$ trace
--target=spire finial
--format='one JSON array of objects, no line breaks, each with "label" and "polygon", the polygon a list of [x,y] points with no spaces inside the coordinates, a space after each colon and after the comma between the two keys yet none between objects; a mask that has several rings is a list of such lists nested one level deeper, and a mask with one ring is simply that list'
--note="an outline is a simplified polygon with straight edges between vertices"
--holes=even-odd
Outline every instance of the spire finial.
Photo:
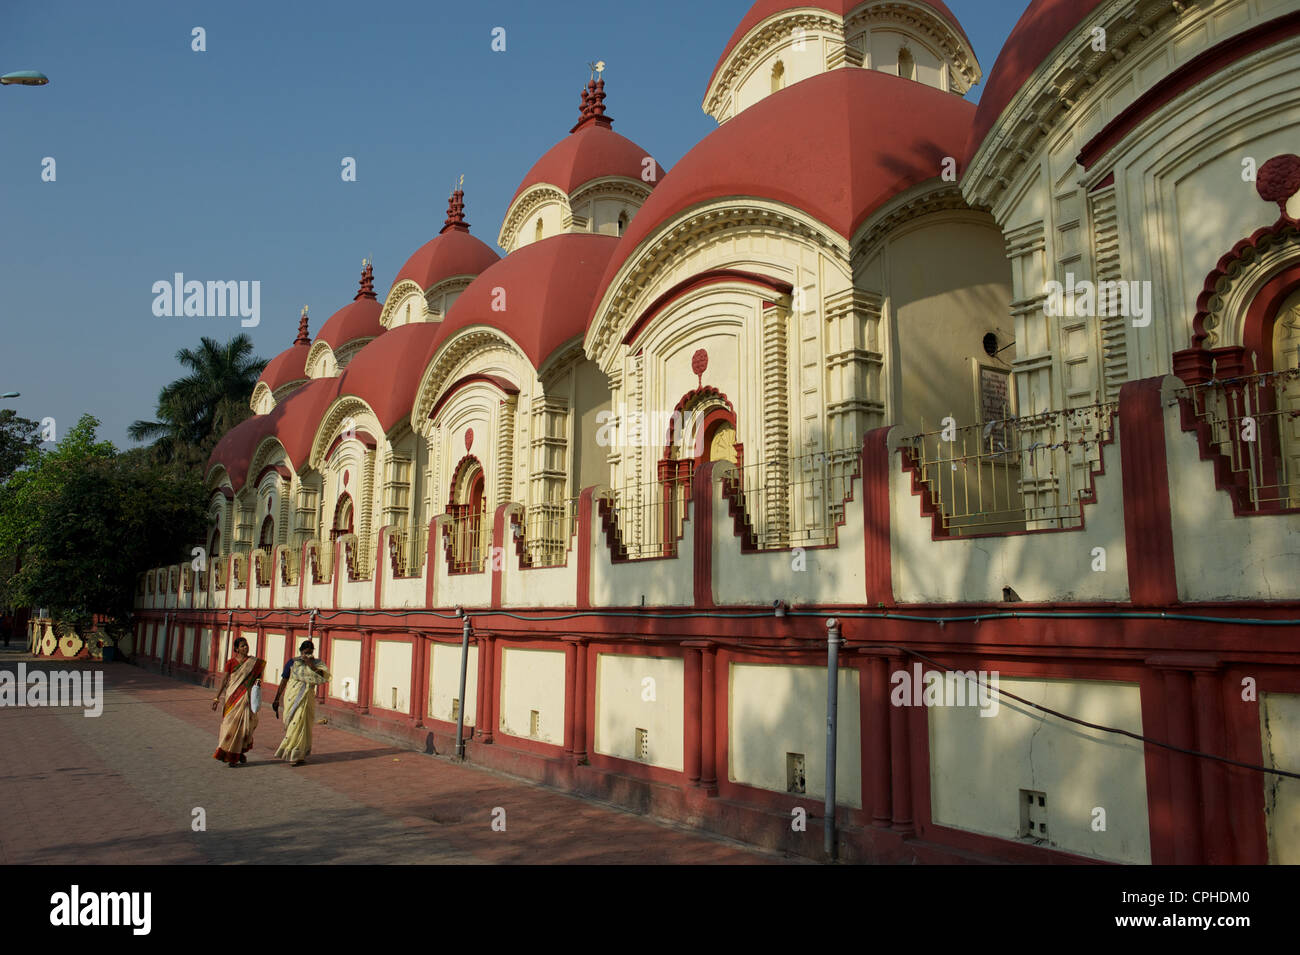
[{"label": "spire finial", "polygon": [[588,64],[591,71],[589,82],[583,90],[579,122],[570,131],[575,132],[588,125],[595,124],[608,128],[612,126],[613,120],[605,114],[604,102],[605,98],[603,74],[606,68],[606,64],[602,59]]},{"label": "spire finial", "polygon": [[463,187],[464,177],[462,173],[449,199],[447,217],[439,234],[452,230],[469,232],[469,225],[464,218],[464,194]]},{"label": "spire finial", "polygon": [[366,298],[373,300],[377,297],[374,290],[373,277],[373,267],[370,259],[363,259],[363,266],[359,290],[354,299],[354,301]]},{"label": "spire finial", "polygon": [[304,305],[301,312],[297,337],[294,341],[294,345],[304,344],[309,345],[311,342],[308,331],[308,306]]}]

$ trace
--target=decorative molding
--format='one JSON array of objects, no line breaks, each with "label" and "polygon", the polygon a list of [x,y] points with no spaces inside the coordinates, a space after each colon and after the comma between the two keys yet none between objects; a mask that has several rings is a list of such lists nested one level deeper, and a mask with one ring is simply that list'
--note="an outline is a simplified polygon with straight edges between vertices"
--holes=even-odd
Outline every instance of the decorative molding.
[{"label": "decorative molding", "polygon": [[511,203],[498,237],[498,245],[504,249],[513,249],[519,230],[523,224],[533,213],[546,204],[554,202],[562,207],[562,216],[571,214],[568,198],[561,190],[549,184],[542,183],[532,186]]}]

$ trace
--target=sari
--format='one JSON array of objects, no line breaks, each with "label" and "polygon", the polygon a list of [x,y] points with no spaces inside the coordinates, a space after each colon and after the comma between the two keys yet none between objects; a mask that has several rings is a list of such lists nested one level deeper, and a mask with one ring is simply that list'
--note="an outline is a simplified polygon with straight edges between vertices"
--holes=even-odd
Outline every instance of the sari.
[{"label": "sari", "polygon": [[316,704],[316,687],[330,680],[330,672],[317,660],[318,673],[300,659],[294,659],[286,694],[285,724],[287,729],[275,756],[293,762],[299,762],[311,753],[312,739],[312,728],[315,722]]},{"label": "sari", "polygon": [[258,723],[257,715],[252,711],[250,703],[250,690],[263,676],[266,661],[250,656],[240,664],[233,657],[227,664],[227,672],[230,676],[226,691],[218,745],[213,758],[235,764],[253,745],[253,735]]}]

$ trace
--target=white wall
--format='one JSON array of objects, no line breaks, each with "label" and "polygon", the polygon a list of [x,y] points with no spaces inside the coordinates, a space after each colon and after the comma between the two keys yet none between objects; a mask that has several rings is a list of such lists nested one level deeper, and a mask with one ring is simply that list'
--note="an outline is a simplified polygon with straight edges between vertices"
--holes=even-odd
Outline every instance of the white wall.
[{"label": "white wall", "polygon": [[683,659],[601,653],[597,656],[595,701],[596,705],[594,750],[601,754],[637,761],[636,742],[638,727],[647,731],[649,758],[647,764],[678,771],[684,768],[684,668]]},{"label": "white wall", "polygon": [[265,636],[265,648],[263,656],[266,661],[266,669],[264,682],[271,685],[279,684],[284,663],[286,634],[280,633],[273,633],[267,632]]},{"label": "white wall", "polygon": [[[361,641],[357,639],[338,639],[332,638],[330,642],[330,659],[328,664],[331,674],[328,696],[338,699],[347,699],[350,703],[359,701]],[[351,695],[345,697],[343,685],[345,680],[351,680]]]},{"label": "white wall", "polygon": [[[1269,862],[1273,864],[1300,865],[1300,781],[1271,775],[1263,777],[1269,846]],[[1261,728],[1264,765],[1294,771],[1300,764],[1300,694],[1263,693],[1260,699]]]},{"label": "white wall", "polygon": [[[729,673],[729,778],[734,782],[780,793],[787,793],[787,753],[804,753],[806,791],[801,798],[825,799],[826,707],[827,675],[826,667],[732,664]],[[860,701],[858,671],[842,667],[838,678],[837,804],[861,809]]]},{"label": "white wall", "polygon": [[[410,713],[410,694],[412,658],[410,642],[376,640],[374,650],[374,672],[371,705],[385,709],[405,713]],[[396,705],[394,705],[394,690],[396,690]]]},{"label": "white wall", "polygon": [[530,711],[539,710],[540,725],[538,741],[562,746],[564,732],[565,664],[563,651],[541,651],[507,647],[502,649],[500,683],[500,730],[503,734],[530,739]]},{"label": "white wall", "polygon": [[[929,707],[932,822],[1010,840],[1019,839],[1021,789],[1046,794],[1047,842],[1038,844],[1079,855],[1125,863],[1150,864],[1150,852],[1144,750],[1137,741],[1070,724],[1003,697],[993,717],[985,717],[977,706]],[[1079,681],[1047,681],[1003,677],[999,688],[1086,721],[1142,733],[1140,689],[1137,685]],[[1104,809],[1105,831],[1094,830],[1095,809]]]},{"label": "white wall", "polygon": [[[459,644],[434,643],[432,652],[429,714],[432,718],[448,722],[455,722],[451,703],[458,697],[459,689],[461,649]],[[478,647],[471,643],[467,657],[465,699],[462,708],[465,725],[475,726],[479,660]]]}]

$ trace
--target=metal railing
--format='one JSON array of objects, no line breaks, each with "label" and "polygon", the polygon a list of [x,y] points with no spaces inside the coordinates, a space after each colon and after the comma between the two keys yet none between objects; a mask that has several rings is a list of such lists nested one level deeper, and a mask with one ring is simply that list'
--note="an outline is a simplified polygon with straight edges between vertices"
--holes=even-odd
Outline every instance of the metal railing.
[{"label": "metal railing", "polygon": [[456,506],[446,513],[447,520],[442,526],[442,543],[447,560],[449,574],[467,574],[483,572],[489,555],[491,526],[484,509],[471,510],[467,507]]},{"label": "metal railing", "polygon": [[252,559],[258,587],[269,587],[272,579],[272,559],[270,554],[261,547],[252,552]]},{"label": "metal railing", "polygon": [[225,557],[217,557],[212,561],[213,575],[213,587],[214,591],[224,591],[226,586],[226,570],[229,558]]},{"label": "metal railing", "polygon": [[311,571],[310,584],[318,584],[331,582],[333,578],[334,550],[335,550],[333,542],[316,540],[308,543],[308,553]]},{"label": "metal railing", "polygon": [[373,576],[373,566],[369,556],[371,551],[368,541],[355,534],[345,534],[337,539],[343,543],[343,559],[348,569],[348,579],[354,581],[370,581]]},{"label": "metal railing", "polygon": [[946,532],[953,535],[1001,534],[1026,531],[1077,529],[1082,526],[1082,504],[1094,494],[1094,476],[1100,464],[1101,445],[1111,440],[1118,407],[1116,403],[1101,403],[1078,408],[922,433],[907,439],[904,451],[907,465],[914,470]]},{"label": "metal railing", "polygon": [[753,550],[770,550],[834,545],[837,540],[837,529],[844,521],[846,503],[853,493],[854,482],[861,474],[861,450],[856,448],[814,453],[733,468],[724,479],[724,489],[743,522],[745,548]]},{"label": "metal railing", "polygon": [[597,507],[597,534],[603,529],[608,535],[614,559],[620,561],[648,560],[676,556],[690,502],[690,477],[637,485],[627,485],[613,490],[613,500],[601,500]]},{"label": "metal railing", "polygon": [[426,560],[428,529],[427,525],[417,526],[414,532],[404,527],[390,531],[388,542],[388,550],[390,562],[395,577],[420,577]]},{"label": "metal railing", "polygon": [[301,548],[292,546],[285,546],[278,551],[282,556],[280,560],[280,582],[283,586],[290,587],[297,585],[300,578]]},{"label": "metal railing", "polygon": [[1222,456],[1220,482],[1233,494],[1239,511],[1258,512],[1300,508],[1300,367],[1276,372],[1254,373],[1250,375],[1186,386],[1178,394],[1184,405],[1184,423],[1194,425],[1204,445]]},{"label": "metal railing", "polygon": [[523,557],[521,562],[523,566],[533,568],[557,567],[566,565],[576,530],[579,498],[568,498],[533,505],[527,508],[521,523],[510,523],[509,530],[516,544],[522,544]]}]

